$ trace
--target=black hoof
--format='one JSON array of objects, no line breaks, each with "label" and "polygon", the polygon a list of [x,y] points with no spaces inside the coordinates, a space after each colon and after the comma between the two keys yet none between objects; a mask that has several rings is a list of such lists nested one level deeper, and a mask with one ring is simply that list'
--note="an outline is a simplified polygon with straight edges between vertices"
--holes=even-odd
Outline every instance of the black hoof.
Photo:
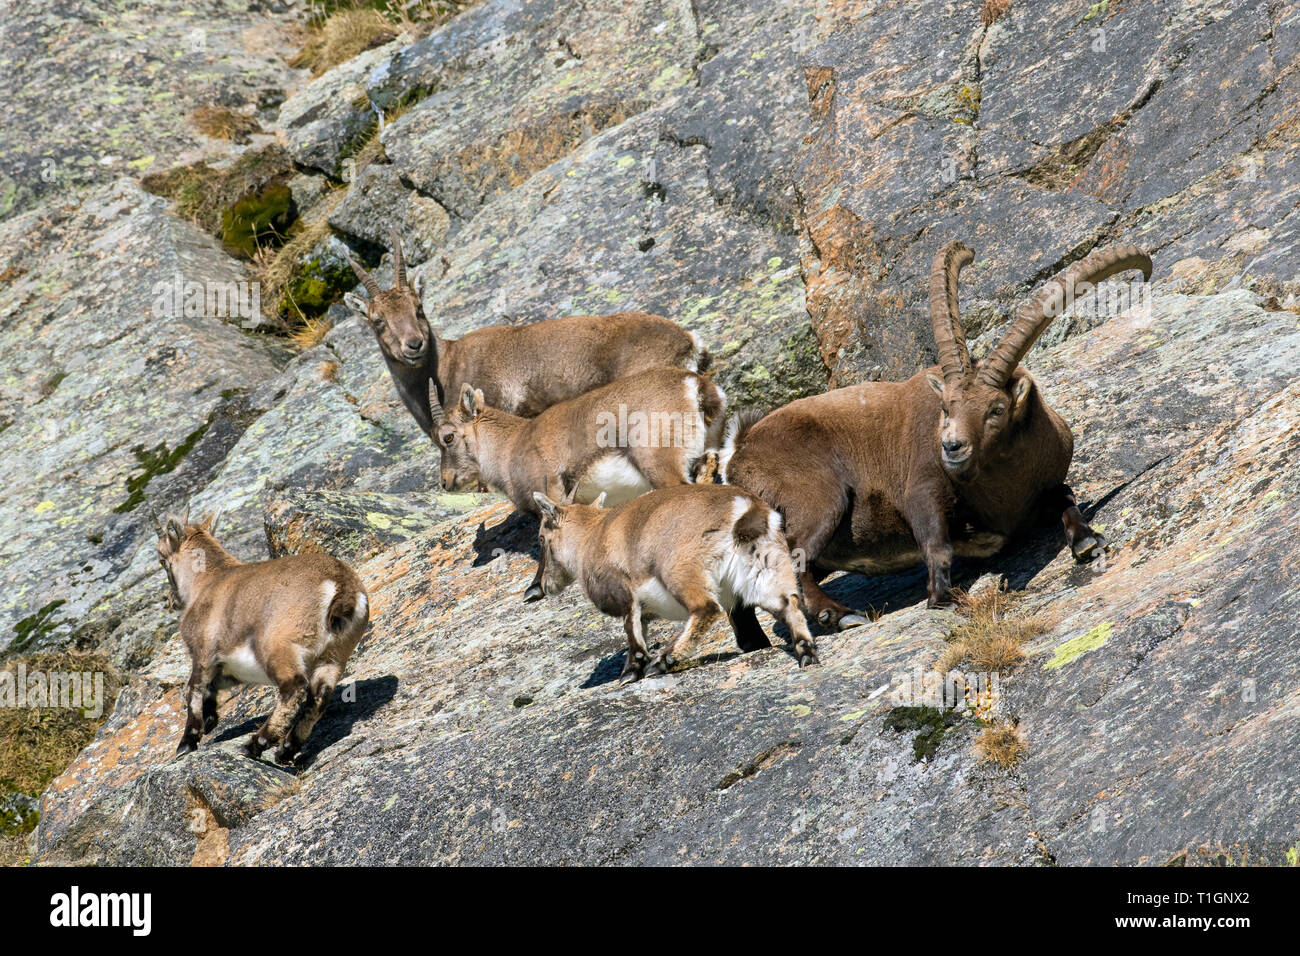
[{"label": "black hoof", "polygon": [[265,745],[259,745],[254,737],[246,742],[241,749],[244,754],[253,759],[260,759],[263,751],[265,750]]},{"label": "black hoof", "polygon": [[288,748],[282,747],[275,750],[274,759],[277,764],[284,765],[293,765],[299,756],[299,752],[297,748]]},{"label": "black hoof", "polygon": [[870,622],[867,618],[861,615],[851,613],[843,616],[838,623],[838,630],[843,631],[851,628],[869,624]]},{"label": "black hoof", "polygon": [[176,754],[177,757],[191,753],[197,750],[197,742],[186,740],[182,740],[177,747]]},{"label": "black hoof", "polygon": [[660,676],[666,674],[672,662],[671,659],[660,657],[650,662],[646,667],[644,673],[644,677],[651,677]]},{"label": "black hoof", "polygon": [[815,652],[800,655],[800,668],[805,667],[820,663],[819,659]]},{"label": "black hoof", "polygon": [[524,603],[532,603],[541,600],[544,596],[542,589],[536,585],[530,585],[524,593],[523,599]]},{"label": "black hoof", "polygon": [[1100,533],[1094,532],[1075,541],[1072,545],[1072,550],[1075,560],[1079,563],[1089,563],[1105,551],[1107,544],[1106,540]]},{"label": "black hoof", "polygon": [[743,653],[747,653],[771,647],[771,642],[765,636],[761,640],[757,639],[750,640],[743,643],[737,642],[739,648]]},{"label": "black hoof", "polygon": [[817,655],[815,647],[806,643],[802,643],[796,646],[795,651],[799,659],[800,668],[819,663],[819,659]]},{"label": "black hoof", "polygon": [[818,614],[816,619],[818,624],[823,627],[831,627],[833,623],[834,613],[832,609],[825,609]]},{"label": "black hoof", "polygon": [[205,720],[203,726],[203,733],[206,734],[211,733],[217,726],[219,722],[219,718],[213,716],[212,718]]},{"label": "black hoof", "polygon": [[641,678],[642,674],[638,669],[625,669],[621,674],[618,683],[624,685],[634,682]]}]

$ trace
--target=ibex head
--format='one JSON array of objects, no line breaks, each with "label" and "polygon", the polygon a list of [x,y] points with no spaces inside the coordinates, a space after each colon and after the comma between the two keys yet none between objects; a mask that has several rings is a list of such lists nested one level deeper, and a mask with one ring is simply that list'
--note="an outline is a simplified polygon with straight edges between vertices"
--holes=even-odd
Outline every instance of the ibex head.
[{"label": "ibex head", "polygon": [[207,569],[208,557],[220,549],[212,536],[219,513],[215,510],[200,524],[190,524],[188,505],[183,515],[166,514],[161,521],[155,515],[153,519],[158,536],[157,551],[160,564],[167,575],[169,584],[169,602],[184,609],[192,598],[194,578]]},{"label": "ibex head", "polygon": [[577,484],[565,495],[561,495],[562,485],[557,476],[557,482],[550,483],[549,490],[558,497],[558,502],[542,492],[533,492],[540,519],[539,531],[541,586],[544,594],[550,596],[559,594],[575,580],[578,562],[577,558],[578,548],[586,526],[582,518],[594,513],[602,507],[605,497],[603,492],[592,505],[575,505],[574,501],[578,488]]},{"label": "ibex head", "polygon": [[430,406],[435,426],[434,436],[441,453],[441,482],[446,491],[480,490],[482,486],[476,425],[486,407],[483,392],[464,383],[458,403],[445,415],[434,394],[430,398]]},{"label": "ibex head", "polygon": [[426,364],[430,352],[435,346],[434,337],[424,314],[422,304],[422,279],[418,275],[414,285],[408,282],[400,239],[390,226],[389,232],[394,258],[394,287],[388,290],[381,290],[378,281],[349,255],[347,261],[369,295],[368,300],[351,293],[344,294],[345,303],[354,313],[364,318],[374,330],[384,354],[390,361],[411,367],[420,367]]},{"label": "ibex head", "polygon": [[1032,377],[1018,365],[1051,321],[1101,280],[1130,269],[1139,269],[1148,280],[1153,266],[1149,257],[1134,246],[1124,245],[1092,253],[1053,278],[1019,312],[1000,342],[975,366],[971,361],[962,329],[958,304],[958,275],[975,257],[970,248],[955,240],[942,247],[933,262],[930,278],[930,309],[942,377],[931,373],[927,378],[941,402],[939,433],[940,459],[947,474],[956,481],[973,481],[982,464],[1001,457],[1026,419],[1036,387]]}]

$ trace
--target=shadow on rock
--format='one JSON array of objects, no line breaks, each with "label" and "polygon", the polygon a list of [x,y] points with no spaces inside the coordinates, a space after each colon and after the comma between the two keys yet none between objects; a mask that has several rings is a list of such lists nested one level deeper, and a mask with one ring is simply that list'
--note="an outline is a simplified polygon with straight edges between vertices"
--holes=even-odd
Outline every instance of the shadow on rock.
[{"label": "shadow on rock", "polygon": [[488,564],[505,553],[525,554],[535,558],[541,557],[537,540],[539,524],[536,516],[516,511],[504,521],[490,528],[482,525],[477,529],[473,546],[476,555],[471,565],[478,567]]},{"label": "shadow on rock", "polygon": [[[317,724],[303,748],[297,764],[301,767],[310,766],[320,752],[347,737],[356,723],[374,715],[395,696],[399,679],[392,675],[346,683],[337,688],[326,711]],[[252,734],[269,714],[263,714],[225,730],[213,739],[214,743],[246,737]]]}]

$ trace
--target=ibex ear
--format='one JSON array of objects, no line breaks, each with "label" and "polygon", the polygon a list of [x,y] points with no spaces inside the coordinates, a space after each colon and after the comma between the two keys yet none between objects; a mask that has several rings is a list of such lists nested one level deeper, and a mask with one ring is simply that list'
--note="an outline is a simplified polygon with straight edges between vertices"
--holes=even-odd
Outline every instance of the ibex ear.
[{"label": "ibex ear", "polygon": [[165,536],[170,549],[174,551],[179,548],[184,536],[184,521],[172,514],[167,514],[164,519],[164,524]]},{"label": "ibex ear", "polygon": [[1013,420],[1019,420],[1026,411],[1029,397],[1033,391],[1034,383],[1032,378],[1028,374],[1018,377],[1012,386],[1013,412]]},{"label": "ibex ear", "polygon": [[944,391],[944,382],[940,377],[932,373],[927,373],[927,381],[931,388],[941,397]]},{"label": "ibex ear", "polygon": [[345,304],[353,314],[368,320],[369,316],[369,304],[367,300],[351,292],[346,292],[343,297]]},{"label": "ibex ear", "polygon": [[460,403],[464,412],[471,420],[477,417],[484,405],[483,391],[474,389],[469,383],[462,385]]},{"label": "ibex ear", "polygon": [[201,529],[211,535],[215,532],[217,521],[220,516],[220,509],[214,509],[200,525]]},{"label": "ibex ear", "polygon": [[411,287],[415,294],[418,300],[423,301],[426,283],[426,279],[423,271],[416,271],[411,282]]},{"label": "ibex ear", "polygon": [[543,521],[552,525],[559,525],[562,516],[558,505],[541,492],[534,492],[533,497]]}]

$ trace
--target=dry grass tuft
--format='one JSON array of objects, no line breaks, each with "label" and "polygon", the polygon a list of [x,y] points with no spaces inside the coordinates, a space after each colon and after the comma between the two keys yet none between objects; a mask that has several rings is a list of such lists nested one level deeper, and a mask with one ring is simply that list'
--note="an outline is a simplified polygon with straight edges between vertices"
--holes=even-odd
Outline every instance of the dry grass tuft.
[{"label": "dry grass tuft", "polygon": [[1003,770],[1011,769],[1022,759],[1027,751],[1027,745],[1015,724],[1001,723],[985,728],[975,740],[975,749],[982,762],[997,764]]},{"label": "dry grass tuft", "polygon": [[327,382],[334,383],[338,381],[338,375],[341,367],[337,361],[329,360],[321,363],[319,368],[319,372],[321,379]]},{"label": "dry grass tuft", "polygon": [[[63,772],[92,739],[110,714],[121,686],[121,678],[105,658],[62,651],[7,658],[2,665],[17,687],[20,663],[25,669],[25,692],[31,692],[33,677],[38,674],[99,674],[103,676],[101,705],[104,713],[97,717],[87,717],[83,708],[16,706],[0,707],[0,795],[18,793],[34,797],[42,793],[53,779]],[[24,865],[31,853],[30,833],[36,822],[34,818],[24,821],[11,814],[0,814],[0,866]],[[92,702],[81,699],[88,706]]]},{"label": "dry grass tuft", "polygon": [[985,0],[981,12],[981,22],[983,26],[987,27],[995,23],[1005,15],[1011,7],[1013,0]]},{"label": "dry grass tuft", "polygon": [[[289,338],[291,345],[300,351],[305,351],[320,344],[326,335],[333,328],[333,322],[325,318],[307,318],[296,328],[290,333]],[[326,373],[326,368],[330,363],[323,363],[321,369],[321,377],[329,382],[335,379]]]},{"label": "dry grass tuft", "polygon": [[224,107],[210,104],[198,107],[190,115],[191,120],[203,135],[218,139],[241,143],[247,142],[251,135],[261,132],[261,128],[255,119]]},{"label": "dry grass tuft", "polygon": [[1012,612],[1019,599],[999,586],[973,594],[958,593],[956,610],[967,619],[953,629],[948,636],[949,647],[939,659],[938,668],[942,674],[967,664],[977,672],[1005,674],[1024,660],[1023,645],[1038,636],[1049,632],[1055,623],[1051,616],[1043,613],[1023,614]]},{"label": "dry grass tuft", "polygon": [[307,67],[315,77],[365,51],[389,42],[398,36],[397,28],[377,10],[363,7],[353,7],[335,11],[310,28],[308,38],[301,50],[290,59],[289,64],[294,67]]}]

